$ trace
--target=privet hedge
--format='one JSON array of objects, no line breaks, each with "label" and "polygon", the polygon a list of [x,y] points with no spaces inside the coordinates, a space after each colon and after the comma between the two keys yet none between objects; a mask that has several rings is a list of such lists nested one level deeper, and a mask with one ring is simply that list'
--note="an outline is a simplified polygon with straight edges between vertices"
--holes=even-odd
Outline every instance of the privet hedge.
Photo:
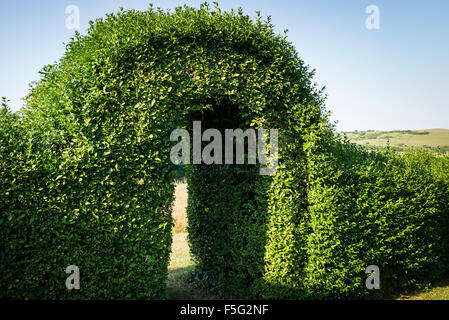
[{"label": "privet hedge", "polygon": [[[418,153],[404,155],[370,152],[335,138],[323,106],[322,94],[312,82],[313,73],[303,62],[285,36],[276,35],[269,21],[252,20],[240,11],[222,12],[204,5],[199,9],[183,7],[171,13],[150,9],[144,12],[122,11],[92,22],[86,36],[76,35],[67,45],[66,53],[59,62],[42,69],[42,79],[33,86],[20,116],[2,108],[0,123],[0,265],[0,296],[10,298],[163,298],[171,238],[174,167],[169,158],[171,146],[170,133],[177,128],[191,129],[192,120],[202,120],[203,128],[259,128],[279,130],[279,167],[274,176],[260,176],[257,165],[187,165],[189,238],[196,265],[192,280],[224,297],[303,298],[331,296],[340,297],[363,296],[369,293],[364,287],[365,266],[376,263],[381,269],[382,294],[401,288],[426,285],[444,271],[448,238],[448,192],[447,158]],[[77,265],[81,272],[81,290],[65,289],[67,265]]]}]

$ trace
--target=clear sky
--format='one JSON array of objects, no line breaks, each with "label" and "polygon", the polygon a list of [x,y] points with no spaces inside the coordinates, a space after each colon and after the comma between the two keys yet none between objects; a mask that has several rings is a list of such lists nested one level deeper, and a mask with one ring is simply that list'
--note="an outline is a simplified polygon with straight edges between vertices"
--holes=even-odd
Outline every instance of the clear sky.
[{"label": "clear sky", "polygon": [[[224,0],[218,1],[222,9],[242,7],[246,13],[253,17],[258,10],[264,16],[270,15],[279,33],[288,28],[290,40],[306,63],[317,70],[315,81],[321,86],[326,86],[327,108],[333,112],[332,120],[338,120],[337,130],[346,131],[376,129],[380,130],[449,128],[449,0],[368,0],[316,0],[312,1]],[[0,17],[0,96],[7,96],[14,110],[19,109],[22,104],[21,98],[28,93],[28,83],[39,79],[38,71],[45,65],[56,61],[63,55],[64,45],[75,32],[66,28],[66,6],[77,5],[80,11],[80,32],[84,33],[90,20],[101,17],[110,12],[116,12],[119,7],[145,10],[150,3],[163,8],[172,8],[186,4],[197,8],[202,1],[87,0],[16,0],[1,2]],[[368,5],[377,5],[380,13],[380,29],[366,29],[365,21],[369,15],[364,11]]]}]

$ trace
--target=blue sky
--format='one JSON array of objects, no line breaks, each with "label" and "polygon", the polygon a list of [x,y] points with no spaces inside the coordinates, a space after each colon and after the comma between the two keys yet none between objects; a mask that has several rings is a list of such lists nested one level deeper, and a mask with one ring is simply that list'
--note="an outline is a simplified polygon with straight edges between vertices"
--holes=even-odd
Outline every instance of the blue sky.
[{"label": "blue sky", "polygon": [[[343,131],[376,129],[380,130],[449,128],[449,18],[449,1],[382,0],[325,0],[305,1],[227,0],[217,1],[222,9],[242,7],[246,13],[253,17],[258,10],[265,16],[270,15],[280,34],[285,28],[289,30],[288,37],[307,64],[316,69],[315,81],[321,86],[326,86],[327,108],[333,112],[332,120],[338,120],[337,129]],[[163,8],[172,8],[185,4],[198,8],[202,1],[81,0],[15,0],[1,5],[0,16],[0,44],[0,96],[7,96],[14,110],[19,109],[22,103],[20,99],[28,93],[28,83],[39,79],[38,72],[44,65],[58,60],[64,53],[63,43],[68,41],[74,31],[66,28],[65,21],[68,16],[65,12],[67,5],[77,5],[80,10],[80,33],[84,32],[90,20],[100,17],[121,7],[145,10],[150,3]],[[368,30],[365,26],[366,15],[365,8],[369,5],[377,5],[380,10],[380,30]]]}]

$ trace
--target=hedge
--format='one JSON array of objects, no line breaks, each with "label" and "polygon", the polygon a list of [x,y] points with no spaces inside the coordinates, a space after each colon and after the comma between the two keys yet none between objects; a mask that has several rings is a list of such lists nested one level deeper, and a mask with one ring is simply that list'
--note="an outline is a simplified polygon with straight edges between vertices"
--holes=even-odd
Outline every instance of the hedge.
[{"label": "hedge", "polygon": [[[280,142],[280,154],[291,167],[299,167],[292,159],[301,157],[299,133],[325,116],[320,94],[311,81],[313,73],[299,58],[285,36],[276,35],[270,22],[257,17],[254,21],[240,11],[225,12],[204,5],[199,9],[184,7],[169,13],[151,8],[145,12],[123,11],[92,22],[85,36],[78,34],[66,45],[67,51],[58,63],[43,67],[41,80],[33,85],[20,119],[14,122],[23,138],[23,146],[9,143],[13,138],[2,137],[3,158],[20,157],[20,162],[2,162],[1,275],[2,298],[159,298],[163,296],[170,248],[171,206],[173,199],[173,165],[168,158],[173,144],[169,139],[172,130],[190,126],[193,120],[208,117],[212,126],[218,115],[225,120],[235,120],[234,127],[277,128],[286,132]],[[191,238],[192,251],[199,262],[196,274],[211,287],[223,288],[222,293],[246,294],[243,289],[262,273],[263,265],[257,261],[263,254],[257,234],[267,216],[267,209],[254,209],[250,203],[266,205],[267,190],[277,184],[268,178],[255,177],[256,167],[240,174],[237,167],[229,170],[230,189],[233,193],[226,206],[217,195],[215,208],[229,228],[222,230],[223,250],[212,254],[195,244],[204,245],[201,239],[213,239],[217,233],[200,229],[195,233],[195,215],[199,216],[210,202],[208,198],[191,196],[189,211],[191,235],[201,234],[203,238]],[[65,289],[65,267],[76,264],[81,270],[81,290]],[[215,179],[223,174],[220,169],[198,167],[191,170],[202,170],[212,178],[205,190],[227,189]],[[234,241],[235,248],[228,248],[230,236],[247,235],[248,243]],[[208,264],[217,254],[229,262],[217,267],[216,263]],[[204,182],[190,179],[189,190],[198,189]],[[222,282],[231,275],[236,281]],[[262,224],[249,225],[251,220]]]},{"label": "hedge", "polygon": [[[96,299],[161,298],[164,290],[169,256],[171,219],[169,210],[154,210],[154,203],[169,209],[172,193],[170,186],[156,190],[146,187],[144,180],[148,177],[140,168],[146,164],[146,159],[138,160],[138,154],[112,144],[111,149],[78,145],[75,153],[71,147],[63,148],[56,145],[66,139],[52,129],[45,132],[37,124],[36,116],[30,124],[27,119],[16,119],[1,127],[6,134],[1,136],[2,156],[0,164],[1,192],[0,199],[1,215],[0,219],[1,231],[0,269],[1,297],[19,299]],[[65,284],[68,275],[65,271],[68,265],[77,265],[81,271],[80,290],[67,290]],[[11,150],[4,150],[7,145]]]},{"label": "hedge", "polygon": [[[447,272],[447,233],[449,229],[448,218],[449,180],[443,176],[438,164],[449,165],[449,157],[433,155],[423,151],[411,150],[404,154],[395,153],[391,150],[381,151],[369,151],[359,146],[337,140],[309,157],[309,216],[306,249],[307,261],[302,282],[309,294],[315,297],[387,297],[405,290],[426,288],[431,284],[441,280]],[[365,270],[368,265],[378,265],[380,272],[381,286],[380,290],[367,290],[365,286],[366,275]]]},{"label": "hedge", "polygon": [[[280,298],[343,297],[382,296],[399,289],[426,286],[446,271],[448,232],[448,159],[419,152],[402,155],[389,152],[370,152],[336,138],[323,105],[323,94],[312,81],[314,73],[301,59],[285,35],[277,35],[272,24],[258,16],[253,20],[241,11],[222,12],[219,8],[210,9],[206,3],[199,9],[180,7],[171,12],[151,8],[143,12],[123,10],[92,22],[85,36],[77,33],[66,46],[66,53],[57,63],[43,67],[41,80],[33,84],[26,106],[19,114],[12,114],[5,105],[0,113],[0,297],[26,299],[84,299],[163,298],[170,250],[172,221],[171,215],[176,167],[170,162],[170,133],[177,128],[191,129],[193,120],[202,120],[203,129],[248,128],[279,129],[279,166],[273,176],[259,176],[259,165],[187,165],[189,239],[196,266],[191,280],[223,297]],[[380,292],[364,289],[365,269],[370,263],[380,266],[382,286]],[[65,267],[77,265],[81,272],[81,290],[65,289]]]}]

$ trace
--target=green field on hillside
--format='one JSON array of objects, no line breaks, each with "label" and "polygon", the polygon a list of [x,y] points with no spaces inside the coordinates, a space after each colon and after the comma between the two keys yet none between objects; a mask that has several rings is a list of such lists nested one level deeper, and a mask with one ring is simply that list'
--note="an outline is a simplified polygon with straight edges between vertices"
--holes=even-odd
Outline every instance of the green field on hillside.
[{"label": "green field on hillside", "polygon": [[449,129],[428,129],[424,130],[412,130],[380,131],[369,130],[367,131],[341,132],[352,142],[370,147],[384,147],[389,146],[398,151],[404,151],[409,147],[418,147],[423,148],[429,151],[438,151],[449,152]]}]

